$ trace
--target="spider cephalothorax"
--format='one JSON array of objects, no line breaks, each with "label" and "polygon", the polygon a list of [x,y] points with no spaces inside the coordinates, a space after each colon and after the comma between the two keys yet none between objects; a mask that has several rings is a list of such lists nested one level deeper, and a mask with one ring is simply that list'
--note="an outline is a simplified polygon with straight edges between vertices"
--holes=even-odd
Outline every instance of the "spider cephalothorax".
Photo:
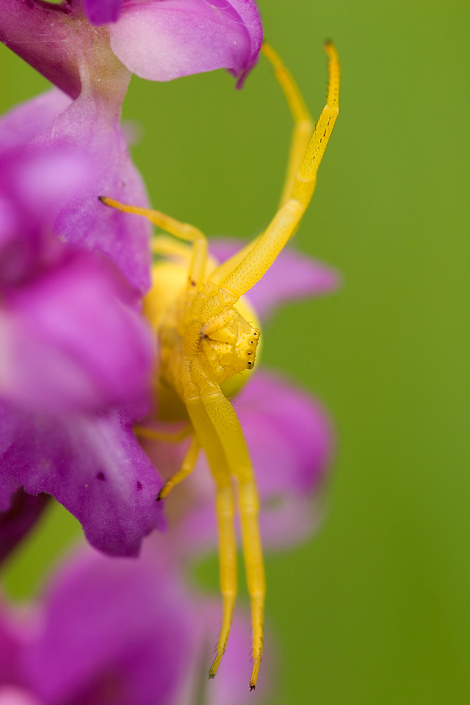
[{"label": "spider cephalothorax", "polygon": [[201,331],[200,345],[215,378],[219,384],[234,375],[254,367],[260,331],[247,322],[237,310],[233,307],[224,313],[212,317],[204,326]]},{"label": "spider cephalothorax", "polygon": [[[256,316],[245,300],[234,306],[227,307],[204,322],[199,315],[195,317],[191,314],[193,307],[198,310],[201,298],[204,302],[204,294],[191,289],[175,295],[175,301],[158,326],[160,357],[158,368],[159,382],[167,385],[179,393],[180,397],[184,399],[184,391],[181,385],[181,375],[185,362],[197,359],[202,368],[219,386],[234,376],[239,376],[230,389],[237,391],[246,378],[241,373],[254,368],[260,335],[260,329],[248,322],[238,307],[253,320]],[[225,391],[227,396],[232,396],[232,392]],[[150,295],[158,295],[158,291]]]},{"label": "spider cephalothorax", "polygon": [[[329,84],[327,101],[315,128],[294,81],[272,48],[264,43],[262,51],[272,64],[295,119],[295,126],[286,180],[279,210],[265,231],[227,261],[218,266],[208,258],[206,238],[197,228],[177,221],[161,212],[125,205],[108,198],[100,199],[107,205],[125,212],[143,215],[165,231],[192,244],[191,249],[164,237],[154,241],[154,252],[170,258],[169,269],[175,257],[186,266],[186,273],[182,279],[161,269],[146,304],[146,314],[158,336],[161,355],[157,383],[160,407],[168,419],[187,417],[191,425],[191,442],[181,469],[165,483],[156,499],[164,499],[171,489],[192,471],[201,447],[205,452],[215,485],[220,554],[220,579],[223,602],[222,627],[209,677],[214,677],[225,649],[231,623],[237,589],[236,568],[235,503],[233,478],[238,486],[236,498],[240,513],[243,550],[252,611],[253,663],[250,687],[255,688],[262,656],[265,585],[262,551],[258,523],[259,500],[251,461],[240,424],[229,399],[248,370],[253,367],[260,331],[249,322],[256,318],[241,311],[244,296],[262,277],[295,232],[314,191],[317,171],[339,112],[339,61],[334,47],[329,41],[325,46],[329,59]],[[162,435],[149,429],[140,429],[141,434],[162,440]],[[179,279],[174,290],[166,285]]]}]

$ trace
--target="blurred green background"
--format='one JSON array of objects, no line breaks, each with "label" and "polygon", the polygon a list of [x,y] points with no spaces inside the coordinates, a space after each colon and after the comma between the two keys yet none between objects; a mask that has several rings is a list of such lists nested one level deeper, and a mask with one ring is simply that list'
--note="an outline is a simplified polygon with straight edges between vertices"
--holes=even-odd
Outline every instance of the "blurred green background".
[{"label": "blurred green background", "polygon": [[[346,284],[338,295],[285,308],[264,332],[264,363],[282,370],[322,399],[332,413],[338,429],[338,453],[329,495],[329,515],[316,538],[290,552],[267,557],[268,614],[282,645],[282,683],[273,703],[327,705],[449,705],[470,702],[470,452],[469,335],[470,255],[468,204],[470,80],[470,5],[462,0],[360,1],[260,0],[267,36],[294,73],[315,117],[326,99],[326,59],[321,46],[326,37],[335,40],[342,62],[341,114],[320,171],[316,195],[296,237],[296,247],[342,270]],[[141,140],[133,150],[155,206],[212,234],[253,236],[273,215],[282,183],[291,128],[290,114],[263,59],[239,93],[225,72],[190,77],[165,85],[133,79],[123,115],[141,125]],[[22,596],[58,550],[76,531],[75,523],[58,511],[45,524],[42,533],[12,562],[5,578],[8,590]],[[47,83],[1,46],[1,112],[44,89]],[[203,569],[205,582],[216,584],[215,561]]]}]

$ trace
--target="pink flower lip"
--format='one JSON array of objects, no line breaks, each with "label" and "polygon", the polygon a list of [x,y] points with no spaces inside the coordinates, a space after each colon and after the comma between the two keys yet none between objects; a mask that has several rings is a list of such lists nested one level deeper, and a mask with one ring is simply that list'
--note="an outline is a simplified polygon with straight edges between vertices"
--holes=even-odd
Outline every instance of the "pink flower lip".
[{"label": "pink flower lip", "polygon": [[242,85],[245,77],[257,61],[262,41],[262,25],[256,5],[252,0],[213,0],[209,3],[204,0],[150,0],[139,2],[124,0],[119,21],[110,25],[111,45],[114,52],[127,68],[141,77],[152,80],[166,81],[191,74],[223,68],[228,69],[234,76],[239,77],[238,88]]}]

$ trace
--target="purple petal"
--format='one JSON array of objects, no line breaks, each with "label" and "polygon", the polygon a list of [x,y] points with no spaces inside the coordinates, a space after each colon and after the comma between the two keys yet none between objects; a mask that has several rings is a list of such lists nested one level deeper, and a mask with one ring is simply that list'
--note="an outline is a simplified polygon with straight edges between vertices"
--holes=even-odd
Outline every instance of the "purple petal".
[{"label": "purple petal", "polygon": [[95,25],[100,25],[118,21],[120,14],[123,0],[84,0],[84,8],[87,16],[90,22]]},{"label": "purple petal", "polygon": [[78,189],[91,178],[91,165],[82,155],[69,149],[52,149],[45,151],[37,150],[31,155],[17,147],[0,153],[0,286],[4,287],[20,283],[45,266],[49,266],[63,246],[52,238],[50,230],[54,219]]},{"label": "purple petal", "polygon": [[24,689],[14,686],[9,685],[5,686],[0,686],[0,705],[46,705]]},{"label": "purple petal", "polygon": [[332,459],[333,441],[331,423],[322,405],[305,392],[276,375],[263,371],[255,374],[252,381],[244,387],[234,401],[234,405],[241,421],[256,471],[261,496],[271,497],[288,491],[299,496],[314,492],[324,478]]},{"label": "purple petal", "polygon": [[[89,176],[74,191],[72,195],[55,216],[54,229],[62,240],[86,248],[103,252],[111,258],[136,290],[141,294],[148,290],[150,279],[149,268],[150,261],[149,246],[150,224],[142,218],[121,213],[106,207],[98,201],[98,196],[105,195],[130,204],[144,206],[148,205],[144,184],[131,160],[119,122],[119,114],[114,108],[110,110],[106,98],[82,96],[72,103],[60,99],[54,90],[44,96],[24,104],[10,113],[0,121],[0,145],[5,144],[17,126],[25,138],[24,144],[30,157],[37,155],[42,156],[45,150],[63,151],[67,153],[78,151],[90,166]],[[40,119],[35,122],[36,110],[39,103]],[[65,110],[55,114],[56,109],[61,109],[65,105]],[[57,170],[58,180],[62,174]]]},{"label": "purple petal", "polygon": [[[261,319],[267,319],[276,307],[290,301],[326,294],[336,290],[341,282],[341,277],[337,271],[289,248],[283,250],[265,275],[248,293],[248,297]],[[239,240],[227,238],[211,239],[210,250],[219,262],[223,262],[237,252],[245,243]]]},{"label": "purple petal", "polygon": [[195,648],[198,613],[189,601],[163,551],[153,556],[147,550],[138,562],[111,560],[88,551],[64,567],[49,589],[43,609],[43,628],[27,653],[25,675],[35,692],[51,705],[66,703],[70,705],[131,705],[164,705],[176,702],[176,694],[181,693]]},{"label": "purple petal", "polygon": [[41,494],[37,496],[28,495],[21,487],[15,494],[13,498],[11,507],[8,511],[0,513],[0,563],[4,561],[5,559],[36,523],[42,514],[50,498],[48,495]]},{"label": "purple petal", "polygon": [[258,372],[250,384],[246,385],[233,402],[243,427],[255,470],[262,506],[260,521],[263,538],[265,545],[280,548],[300,541],[310,534],[323,516],[322,497],[322,487],[331,464],[334,447],[332,427],[323,407],[309,395],[278,377],[264,372]]},{"label": "purple petal", "polygon": [[0,151],[9,150],[15,147],[24,145],[46,130],[50,129],[58,115],[71,105],[72,101],[66,94],[59,90],[52,90],[15,107],[3,116],[0,121]]},{"label": "purple petal", "polygon": [[[67,145],[70,141],[92,159],[95,169],[94,177],[81,189],[77,191],[74,201],[59,214],[54,227],[65,241],[93,250],[97,249],[110,257],[140,294],[145,293],[150,286],[150,259],[149,248],[150,224],[143,218],[117,212],[98,201],[98,196],[108,196],[123,202],[143,207],[149,206],[144,184],[130,158],[124,136],[117,120],[107,113],[106,101],[90,100],[80,97],[63,113],[58,116],[53,128],[54,143]],[[43,134],[37,145],[47,144],[52,135]]]},{"label": "purple petal", "polygon": [[77,30],[78,24],[74,29],[66,12],[67,5],[56,5],[45,2],[34,2],[23,0],[1,0],[0,5],[0,40],[20,57],[54,84],[73,98],[78,96],[81,89],[80,64],[76,56],[82,47],[82,37]]},{"label": "purple petal", "polygon": [[140,402],[147,398],[155,353],[150,331],[142,317],[126,300],[128,293],[126,284],[106,262],[87,254],[71,254],[52,269],[47,270],[10,294],[5,294],[0,322],[4,350],[0,363],[0,394],[30,409],[56,412],[99,409],[121,402]]},{"label": "purple petal", "polygon": [[[263,29],[258,8],[254,0],[230,0],[230,4],[234,12],[238,14],[244,25],[249,35],[251,48],[249,58],[241,74],[237,83],[237,88],[241,88],[247,75],[257,62],[263,39]],[[218,0],[219,6],[227,6],[224,0]]]},{"label": "purple petal", "polygon": [[151,334],[135,307],[135,293],[110,263],[97,255],[74,252],[57,239],[51,231],[52,223],[92,178],[91,159],[87,160],[66,146],[54,146],[49,149],[15,149],[0,153],[0,285],[2,300],[0,323],[3,351],[0,361],[0,394],[32,408],[56,410],[101,408],[106,405],[139,400],[147,393],[154,356]]},{"label": "purple petal", "polygon": [[209,3],[204,0],[149,0],[145,2],[125,2],[119,22],[110,27],[111,45],[114,52],[127,68],[141,77],[153,80],[165,81],[195,73],[224,68],[229,70],[242,81],[257,59],[262,40],[262,28],[256,5],[250,0],[237,0],[233,2],[218,0]]},{"label": "purple petal", "polygon": [[30,634],[30,630],[28,626],[8,612],[2,598],[0,604],[0,688],[7,684],[11,687],[22,685],[21,663],[21,655],[24,644],[29,638]]},{"label": "purple petal", "polygon": [[72,415],[61,417],[28,414],[2,402],[0,406],[0,455],[2,467],[2,482],[0,490],[0,512],[9,510],[12,495],[22,485],[28,493],[35,495],[43,492],[51,494],[81,522],[89,542],[98,549],[111,555],[134,556],[138,554],[142,538],[156,528],[163,528],[162,508],[155,498],[162,484],[155,470],[136,441],[129,419],[119,410],[100,415]]}]

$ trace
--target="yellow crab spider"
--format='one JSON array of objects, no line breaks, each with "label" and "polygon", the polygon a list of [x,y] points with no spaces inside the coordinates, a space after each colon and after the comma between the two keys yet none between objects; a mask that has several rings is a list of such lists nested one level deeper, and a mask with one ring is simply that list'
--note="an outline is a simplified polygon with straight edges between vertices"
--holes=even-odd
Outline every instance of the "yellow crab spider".
[{"label": "yellow crab spider", "polygon": [[[215,484],[220,563],[220,584],[223,601],[222,627],[209,677],[214,678],[224,652],[229,635],[237,588],[234,484],[235,479],[241,523],[242,545],[251,605],[253,666],[249,688],[255,689],[263,651],[263,616],[265,596],[265,580],[258,520],[259,502],[255,479],[247,447],[238,418],[222,387],[228,378],[241,379],[243,372],[254,366],[260,331],[244,318],[240,300],[264,275],[296,230],[314,191],[317,171],[339,112],[340,67],[336,50],[330,41],[324,46],[329,58],[329,80],[327,102],[314,129],[310,116],[294,80],[270,45],[263,43],[262,51],[272,65],[286,97],[295,122],[286,180],[279,210],[265,231],[225,263],[217,267],[208,256],[207,240],[201,231],[191,225],[183,224],[160,212],[123,204],[106,197],[99,199],[106,205],[124,212],[142,215],[168,233],[191,244],[189,259],[188,248],[165,237],[157,239],[154,249],[161,254],[179,257],[189,263],[187,278],[176,296],[161,286],[157,297],[152,290],[147,306],[147,314],[158,335],[160,348],[157,385],[161,408],[180,406],[181,418],[189,419],[190,444],[180,470],[165,483],[157,499],[162,499],[193,470],[200,449],[204,449]],[[162,439],[162,434],[142,427],[139,434]],[[180,440],[187,430],[175,438],[163,436],[164,440]]]}]

